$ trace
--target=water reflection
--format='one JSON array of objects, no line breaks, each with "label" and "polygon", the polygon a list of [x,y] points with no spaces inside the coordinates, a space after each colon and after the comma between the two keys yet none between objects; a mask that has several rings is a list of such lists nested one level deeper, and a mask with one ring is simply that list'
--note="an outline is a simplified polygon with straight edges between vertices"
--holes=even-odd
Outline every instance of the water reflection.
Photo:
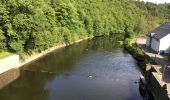
[{"label": "water reflection", "polygon": [[6,87],[0,90],[0,100],[60,100],[143,100],[138,90],[139,85],[135,83],[139,79],[140,73],[137,65],[135,60],[125,51],[122,48],[117,41],[122,38],[114,37],[101,37],[75,44],[66,48],[61,49],[51,53],[27,65],[22,68],[21,75],[18,80]]}]

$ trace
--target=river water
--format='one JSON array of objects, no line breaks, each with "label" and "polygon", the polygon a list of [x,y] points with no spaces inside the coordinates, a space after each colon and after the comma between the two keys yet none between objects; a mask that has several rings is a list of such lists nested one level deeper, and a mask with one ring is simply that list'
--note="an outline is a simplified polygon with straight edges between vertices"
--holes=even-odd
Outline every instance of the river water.
[{"label": "river water", "polygon": [[136,62],[131,55],[124,50],[118,43],[119,39],[116,35],[111,37],[100,37],[74,44],[68,47],[57,50],[39,59],[28,64],[21,68],[21,76],[17,80],[0,90],[0,100],[142,100],[139,90],[139,85],[138,83],[140,75],[140,71]]}]

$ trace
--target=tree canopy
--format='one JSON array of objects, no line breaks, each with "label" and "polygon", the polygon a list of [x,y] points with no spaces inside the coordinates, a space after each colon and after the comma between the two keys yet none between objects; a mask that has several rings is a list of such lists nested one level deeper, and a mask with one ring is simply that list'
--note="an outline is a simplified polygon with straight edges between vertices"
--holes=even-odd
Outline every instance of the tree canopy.
[{"label": "tree canopy", "polygon": [[130,34],[144,34],[148,31],[152,29],[156,26],[164,22],[169,21],[170,17],[169,10],[170,12],[170,4],[159,4],[159,5],[151,3],[147,3],[138,1],[126,0],[1,0],[0,3],[0,51],[8,51],[18,53],[20,54],[35,51],[41,51],[53,46],[59,43],[68,43],[75,40],[86,37],[93,36],[97,36],[110,35],[116,33],[121,33],[126,32]]}]

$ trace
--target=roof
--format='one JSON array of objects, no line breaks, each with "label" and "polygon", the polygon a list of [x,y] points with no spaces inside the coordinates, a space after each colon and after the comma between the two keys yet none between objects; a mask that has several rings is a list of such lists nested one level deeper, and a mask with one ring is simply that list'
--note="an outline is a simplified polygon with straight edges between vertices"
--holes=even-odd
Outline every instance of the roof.
[{"label": "roof", "polygon": [[149,33],[149,35],[150,35],[154,38],[158,39],[159,40],[168,35],[169,33],[170,35],[170,22],[167,22],[161,25],[157,28]]}]

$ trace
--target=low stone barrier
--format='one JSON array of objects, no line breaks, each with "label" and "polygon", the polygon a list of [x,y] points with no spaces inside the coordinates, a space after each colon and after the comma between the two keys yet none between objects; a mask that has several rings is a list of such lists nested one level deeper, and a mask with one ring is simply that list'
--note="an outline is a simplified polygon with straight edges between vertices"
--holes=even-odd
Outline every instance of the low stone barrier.
[{"label": "low stone barrier", "polygon": [[161,66],[159,65],[146,65],[146,69],[145,76],[146,84],[148,88],[151,92],[155,99],[156,100],[170,100],[169,97],[169,92],[168,83],[165,83],[162,79],[162,73]]},{"label": "low stone barrier", "polygon": [[14,81],[20,76],[20,72],[19,69],[11,69],[5,72],[0,75],[0,89],[6,86]]},{"label": "low stone barrier", "polygon": [[1,74],[11,69],[16,68],[17,68],[17,66],[19,63],[19,55],[13,55],[6,57],[2,59],[0,59],[0,74]]}]

